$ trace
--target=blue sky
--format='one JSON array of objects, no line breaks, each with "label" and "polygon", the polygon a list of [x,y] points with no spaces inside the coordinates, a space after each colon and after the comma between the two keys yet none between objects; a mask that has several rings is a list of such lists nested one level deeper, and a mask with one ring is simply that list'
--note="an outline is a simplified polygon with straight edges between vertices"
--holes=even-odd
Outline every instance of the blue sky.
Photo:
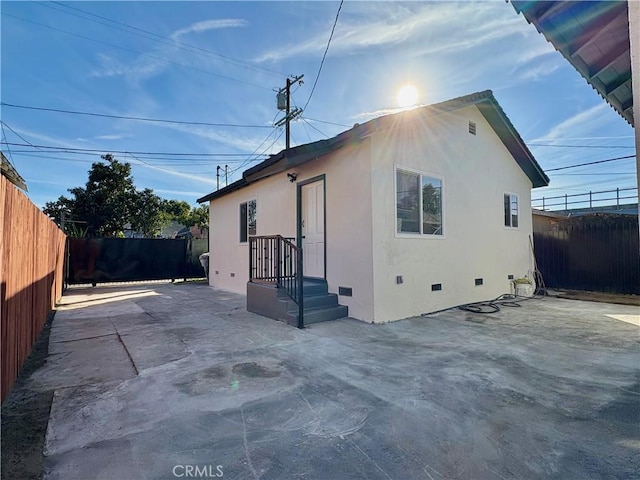
[{"label": "blue sky", "polygon": [[[285,76],[304,74],[304,85],[293,87],[292,104],[302,108],[309,98],[340,2],[5,2],[1,3],[1,98],[7,104],[123,116],[253,126],[241,127],[160,123],[69,114],[2,106],[3,141],[78,150],[67,151],[2,144],[2,149],[28,183],[30,199],[39,207],[65,193],[68,188],[84,185],[91,162],[99,160],[99,154],[116,151],[182,153],[186,156],[115,153],[115,157],[131,163],[137,188],[151,188],[162,197],[194,202],[216,188],[216,166],[230,166],[229,182],[238,179],[243,169],[284,148],[284,132],[271,125],[283,116],[276,108],[275,90],[285,85]],[[301,120],[292,123],[292,146],[326,138],[397,107],[396,92],[407,83],[417,86],[420,104],[430,104],[490,88],[544,169],[635,154],[632,129],[510,4],[497,0],[486,2],[344,2],[318,83]],[[551,186],[533,191],[532,198],[636,186],[634,158],[550,173]]]}]

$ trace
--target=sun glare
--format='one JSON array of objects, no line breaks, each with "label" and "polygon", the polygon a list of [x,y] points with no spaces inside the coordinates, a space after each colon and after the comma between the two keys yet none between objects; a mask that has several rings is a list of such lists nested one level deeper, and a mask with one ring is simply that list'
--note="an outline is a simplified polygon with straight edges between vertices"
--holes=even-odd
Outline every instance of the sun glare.
[{"label": "sun glare", "polygon": [[408,84],[400,88],[397,93],[397,102],[399,107],[408,107],[413,106],[417,104],[418,96],[418,92],[415,86]]}]

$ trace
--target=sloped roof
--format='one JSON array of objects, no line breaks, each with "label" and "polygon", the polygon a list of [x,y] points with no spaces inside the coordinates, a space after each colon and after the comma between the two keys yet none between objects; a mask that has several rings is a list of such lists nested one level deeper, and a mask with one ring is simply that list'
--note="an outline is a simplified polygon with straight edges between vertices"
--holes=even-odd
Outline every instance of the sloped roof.
[{"label": "sloped roof", "polygon": [[14,167],[5,156],[2,152],[0,152],[1,174],[4,176],[13,184],[25,191],[28,191],[26,183],[24,179],[20,175]]},{"label": "sloped roof", "polygon": [[515,1],[510,1],[517,13],[521,13],[574,67],[586,80],[630,125],[634,126],[629,24],[627,1],[606,0],[602,1]]},{"label": "sloped roof", "polygon": [[363,138],[376,131],[384,129],[402,115],[409,113],[427,116],[432,116],[475,105],[496,133],[515,160],[532,182],[534,188],[548,185],[549,179],[544,172],[500,106],[490,90],[459,97],[443,102],[426,106],[407,112],[402,112],[379,117],[362,124],[357,124],[352,128],[332,138],[298,146],[282,151],[244,172],[241,179],[219,190],[213,192],[197,200],[200,203],[213,200],[246,186],[253,182],[290,169],[321,157],[340,148],[349,142]]}]

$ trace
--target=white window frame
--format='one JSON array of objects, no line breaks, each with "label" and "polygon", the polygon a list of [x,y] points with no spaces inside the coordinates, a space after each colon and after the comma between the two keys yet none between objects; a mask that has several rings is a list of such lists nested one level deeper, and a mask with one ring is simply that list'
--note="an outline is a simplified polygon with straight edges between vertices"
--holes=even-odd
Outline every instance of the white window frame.
[{"label": "white window frame", "polygon": [[[239,202],[238,205],[238,225],[239,245],[247,245],[249,242],[249,237],[257,234],[257,197],[253,197]],[[256,234],[252,235],[249,232],[249,227],[248,220],[249,222],[248,208],[248,204],[251,202],[255,202],[256,208]],[[247,206],[247,217],[246,219],[247,223],[246,227],[247,233],[247,238],[244,242],[241,236],[241,229],[240,216],[241,208],[245,203]]]},{"label": "white window frame", "polygon": [[[504,229],[511,230],[519,230],[521,221],[520,196],[519,194],[512,192],[503,192],[502,203],[502,221]],[[517,202],[517,218],[518,226],[512,226],[512,212],[511,214],[512,197],[515,197]],[[505,225],[504,198],[509,194],[509,204],[510,208],[509,213],[509,225]]]},{"label": "white window frame", "polygon": [[[413,238],[436,239],[444,239],[446,234],[445,223],[445,182],[444,177],[440,175],[422,171],[396,164],[394,167],[393,177],[394,189],[394,230],[396,238]],[[420,214],[419,218],[420,232],[413,233],[407,232],[398,232],[397,197],[398,192],[397,177],[398,171],[419,175],[420,191],[419,210]],[[428,234],[422,233],[423,223],[422,194],[422,185],[423,177],[433,178],[441,181],[441,209],[442,213],[441,234]]]}]

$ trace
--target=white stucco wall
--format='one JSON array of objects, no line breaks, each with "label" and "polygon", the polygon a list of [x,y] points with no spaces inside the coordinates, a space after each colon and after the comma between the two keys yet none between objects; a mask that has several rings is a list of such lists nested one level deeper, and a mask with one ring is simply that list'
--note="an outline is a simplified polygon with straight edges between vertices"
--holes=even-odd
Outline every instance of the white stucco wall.
[{"label": "white stucco wall", "polygon": [[[424,121],[407,120],[406,126],[375,134],[372,139],[374,297],[375,301],[374,322],[385,322],[435,311],[465,303],[493,298],[511,289],[507,275],[524,276],[532,268],[528,236],[532,234],[530,199],[531,183],[474,105]],[[396,235],[395,204],[395,165],[443,178],[444,237],[403,238]],[[503,193],[516,193],[519,197],[519,229],[504,228]],[[469,119],[477,124],[477,136],[468,133]],[[442,291],[431,292],[431,284],[442,283]],[[475,287],[475,278],[483,278],[483,286]],[[396,284],[397,275],[403,275],[403,284]]]},{"label": "white stucco wall", "polygon": [[367,321],[373,321],[373,286],[371,190],[371,177],[369,140],[365,139],[357,144],[346,146],[321,159],[259,181],[237,191],[210,202],[210,285],[244,294],[248,277],[248,244],[239,244],[239,203],[255,198],[257,202],[257,235],[279,235],[296,237],[296,183],[290,183],[286,175],[289,171],[297,173],[297,183],[325,174],[326,190],[327,280],[330,293],[338,293],[338,286],[352,287],[353,297],[340,296],[338,302],[349,307],[350,316]]},{"label": "white stucco wall", "polygon": [[[531,201],[531,183],[476,107],[472,106],[420,122],[406,114],[404,125],[374,134],[361,142],[344,147],[318,160],[289,171],[297,173],[297,183],[325,174],[326,185],[327,277],[330,292],[337,293],[340,286],[353,288],[353,297],[339,296],[340,303],[348,306],[351,317],[370,322],[392,321],[475,301],[490,299],[510,290],[508,275],[524,276],[533,268],[528,236],[532,235]],[[239,244],[239,204],[253,198],[257,200],[257,235],[296,236],[296,184],[288,181],[285,171],[211,202],[210,284],[221,288],[245,294],[248,277],[248,244]],[[411,238],[396,235],[395,166],[444,178],[444,236]],[[503,196],[507,192],[519,196],[519,229],[504,228]],[[475,137],[467,132],[469,119],[478,125]],[[442,283],[442,291],[431,292],[431,284]],[[396,275],[403,275],[403,284],[396,285]],[[483,278],[483,286],[475,286],[475,278]]]}]

